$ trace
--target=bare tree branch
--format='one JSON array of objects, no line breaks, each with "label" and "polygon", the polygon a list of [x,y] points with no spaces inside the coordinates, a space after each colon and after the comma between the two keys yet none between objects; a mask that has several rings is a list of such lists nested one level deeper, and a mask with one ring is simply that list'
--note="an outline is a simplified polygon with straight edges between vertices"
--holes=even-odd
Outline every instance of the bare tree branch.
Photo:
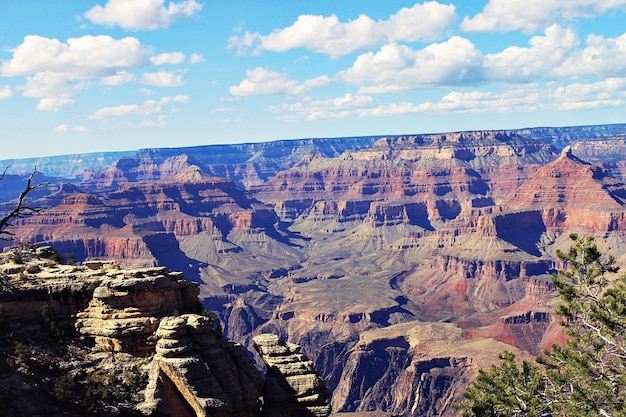
[{"label": "bare tree branch", "polygon": [[[13,220],[28,217],[43,211],[46,207],[38,207],[31,205],[27,199],[27,195],[34,190],[49,185],[47,182],[34,184],[33,180],[36,174],[42,174],[35,168],[34,170],[27,179],[27,184],[20,194],[15,207],[10,212],[0,219],[0,240],[12,240],[15,234],[7,230],[5,230],[13,226]],[[4,178],[9,167],[5,168],[5,169],[0,177],[0,181]]]}]

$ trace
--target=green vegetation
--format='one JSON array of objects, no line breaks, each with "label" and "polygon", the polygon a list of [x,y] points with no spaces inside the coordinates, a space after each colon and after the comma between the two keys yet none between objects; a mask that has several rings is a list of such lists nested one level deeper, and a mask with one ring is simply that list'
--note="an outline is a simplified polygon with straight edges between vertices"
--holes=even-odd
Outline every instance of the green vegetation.
[{"label": "green vegetation", "polygon": [[[141,358],[119,360],[112,354],[108,357],[94,358],[90,357],[91,347],[79,339],[71,339],[66,336],[60,341],[49,321],[42,317],[40,323],[30,323],[25,326],[15,323],[5,322],[0,339],[0,374],[7,382],[11,379],[12,383],[0,384],[0,416],[21,416],[28,415],[28,398],[36,398],[50,410],[61,410],[69,415],[90,415],[95,416],[118,415],[140,415],[136,410],[136,405],[143,400],[143,389],[146,385],[148,376],[144,366],[149,360]],[[17,386],[29,387],[16,395]],[[49,314],[49,308],[43,308],[42,316]]]},{"label": "green vegetation", "polygon": [[500,365],[493,365],[490,370],[481,370],[477,379],[465,392],[466,399],[457,405],[465,417],[529,417],[552,416],[584,417],[588,416],[619,417],[626,416],[626,277],[622,276],[614,280],[608,279],[618,270],[613,257],[604,257],[598,249],[592,237],[582,238],[575,234],[570,234],[573,244],[568,252],[557,251],[557,258],[567,262],[568,270],[561,271],[552,278],[563,301],[556,312],[563,317],[561,324],[566,327],[568,339],[564,346],[554,345],[537,358],[535,363],[525,361],[518,363],[510,352],[502,353]]}]

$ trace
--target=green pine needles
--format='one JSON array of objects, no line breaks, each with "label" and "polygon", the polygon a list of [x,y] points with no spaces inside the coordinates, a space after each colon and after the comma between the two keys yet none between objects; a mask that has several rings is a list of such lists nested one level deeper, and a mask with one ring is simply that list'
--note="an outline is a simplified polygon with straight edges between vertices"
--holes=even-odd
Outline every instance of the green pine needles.
[{"label": "green pine needles", "polygon": [[618,269],[612,256],[605,257],[598,249],[592,237],[582,238],[576,234],[571,234],[572,246],[568,252],[557,251],[557,257],[566,263],[568,270],[561,270],[552,277],[563,302],[557,310],[568,337],[565,346],[555,345],[536,358],[536,363],[525,361],[518,363],[512,353],[506,351],[500,355],[501,364],[492,366],[490,370],[480,370],[477,380],[463,393],[466,399],[455,406],[467,417],[555,417],[559,416],[576,417],[598,416],[607,417],[626,417],[626,276],[611,279]]}]

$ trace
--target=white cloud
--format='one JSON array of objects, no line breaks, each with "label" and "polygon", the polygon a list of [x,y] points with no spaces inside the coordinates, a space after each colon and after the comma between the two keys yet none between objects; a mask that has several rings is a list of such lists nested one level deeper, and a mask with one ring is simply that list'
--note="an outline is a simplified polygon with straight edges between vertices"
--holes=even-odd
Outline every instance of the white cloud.
[{"label": "white cloud", "polygon": [[46,73],[39,73],[31,77],[27,77],[27,82],[25,86],[21,87],[23,96],[40,98],[39,102],[36,108],[40,111],[57,112],[75,105],[72,97],[85,87],[84,83],[72,84],[70,81],[50,75]]},{"label": "white cloud", "polygon": [[220,120],[220,123],[228,124],[239,123],[240,123],[244,120],[241,118],[225,118]]},{"label": "white cloud", "polygon": [[[532,37],[529,42],[530,47],[525,48],[514,46],[509,47],[499,53],[486,55],[484,62],[486,70],[486,77],[490,80],[504,80],[508,82],[529,81],[540,79],[551,79],[568,57],[580,43],[576,34],[572,29],[565,29],[557,25],[552,25],[546,29],[545,35]],[[573,67],[571,71],[577,71]]]},{"label": "white cloud", "polygon": [[308,89],[306,86],[288,78],[287,74],[275,72],[264,68],[259,67],[255,69],[246,71],[247,78],[242,81],[239,85],[230,87],[229,92],[234,96],[242,97],[242,96],[265,95],[292,96],[296,96],[304,94]]},{"label": "white cloud", "polygon": [[0,88],[0,99],[5,99],[11,97],[13,94],[11,87],[6,85]]},{"label": "white cloud", "polygon": [[326,75],[324,75],[308,80],[305,81],[304,85],[308,87],[315,87],[327,85],[333,81],[331,78]]},{"label": "white cloud", "polygon": [[160,101],[160,104],[166,104],[171,102],[178,103],[185,103],[189,102],[189,96],[183,95],[178,95],[173,97],[167,96],[163,97]]},{"label": "white cloud", "polygon": [[486,55],[484,61],[486,81],[502,80],[508,82],[514,82],[542,80],[556,80],[564,78],[599,78],[621,76],[626,75],[626,33],[616,38],[605,38],[601,36],[593,35],[587,36],[585,47],[580,47],[580,42],[575,32],[571,28],[565,29],[557,25],[552,25],[545,30],[545,35],[532,37],[529,42],[530,46],[525,48],[514,46],[507,48],[499,53]]},{"label": "white cloud", "polygon": [[106,35],[94,36],[89,35],[78,38],[69,38],[66,43],[36,35],[25,36],[23,43],[13,50],[13,55],[12,59],[3,63],[1,67],[2,76],[22,76],[43,72],[67,79],[85,79],[113,75],[120,70],[148,65],[148,51],[142,47],[136,38],[128,37],[118,40]]},{"label": "white cloud", "polygon": [[552,82],[546,85],[537,83],[518,85],[507,85],[498,91],[454,91],[447,94],[438,101],[429,101],[417,104],[409,103],[394,104],[365,110],[358,115],[362,117],[397,115],[412,113],[497,113],[561,111],[591,109],[605,107],[614,107],[626,105],[626,78],[615,78],[593,83],[583,83],[563,84]]},{"label": "white cloud", "polygon": [[45,97],[40,99],[39,103],[37,106],[37,110],[42,111],[57,112],[62,110],[66,108],[72,107],[74,104],[74,100],[67,98],[55,98]]},{"label": "white cloud", "polygon": [[575,110],[622,106],[626,104],[626,78],[610,78],[594,83],[575,83],[554,88],[553,97],[553,101],[559,110]]},{"label": "white cloud", "polygon": [[91,131],[87,128],[83,126],[78,125],[76,126],[71,126],[67,124],[61,124],[52,129],[54,133],[63,133],[74,132],[78,133]]},{"label": "white cloud", "polygon": [[162,128],[168,126],[168,124],[165,119],[165,116],[161,115],[155,120],[146,120],[141,122],[140,125],[141,127],[156,128]]},{"label": "white cloud", "polygon": [[376,53],[371,52],[360,55],[349,69],[340,73],[339,77],[347,83],[360,86],[360,93],[382,93],[406,91],[432,86],[465,84],[482,79],[482,55],[468,39],[455,36],[444,42],[434,43],[421,50],[415,51],[405,45],[391,44],[385,45]]},{"label": "white cloud", "polygon": [[185,18],[191,17],[202,9],[202,5],[193,0],[187,0],[176,2],[171,2],[165,7],[165,0],[108,0],[104,7],[98,5],[87,11],[83,16],[95,24],[100,24],[108,26],[119,26],[128,30],[141,30],[148,29],[153,30],[167,27],[177,20]]},{"label": "white cloud", "polygon": [[526,47],[512,46],[496,53],[484,55],[467,39],[455,36],[446,41],[431,44],[420,50],[413,50],[408,46],[394,43],[381,46],[379,51],[359,55],[349,69],[339,72],[334,78],[320,77],[320,81],[327,82],[337,79],[358,87],[361,94],[397,93],[435,87],[483,84],[494,82],[517,83],[527,83],[568,79],[581,79],[596,80],[601,78],[626,76],[626,34],[615,38],[609,38],[593,35],[587,36],[586,45],[582,45],[574,29],[551,24],[543,35],[533,36]]},{"label": "white cloud", "polygon": [[69,81],[65,79],[53,76],[47,73],[38,73],[31,77],[27,77],[26,85],[22,87],[24,96],[29,97],[65,97],[65,98],[73,96],[77,93],[77,87]]},{"label": "white cloud", "polygon": [[237,49],[241,52],[256,45],[256,51],[273,51],[280,52],[295,48],[305,48],[316,52],[333,56],[340,56],[386,43],[400,41],[431,41],[439,38],[444,31],[456,20],[455,5],[443,5],[433,0],[422,4],[416,3],[412,8],[403,8],[387,20],[376,21],[365,15],[360,15],[357,19],[342,23],[337,16],[302,15],[290,26],[267,35],[247,32],[239,36],[231,36],[228,47]]},{"label": "white cloud", "polygon": [[140,104],[120,105],[119,106],[105,107],[99,109],[94,113],[88,116],[89,119],[105,119],[128,116],[147,116],[164,111],[163,110],[163,106],[170,103],[185,103],[189,101],[189,97],[184,95],[173,96],[165,96],[158,100],[147,100]]},{"label": "white cloud", "polygon": [[231,107],[218,107],[220,108],[215,108],[210,110],[210,113],[214,114],[216,113],[220,113],[231,112],[235,110]]},{"label": "white cloud", "polygon": [[103,119],[127,116],[145,116],[160,112],[162,109],[157,101],[153,100],[148,100],[141,104],[122,105],[110,107],[105,107],[101,108],[94,113],[88,116],[89,119]]},{"label": "white cloud", "polygon": [[150,57],[150,61],[155,65],[171,64],[173,65],[181,63],[185,60],[185,55],[181,52],[175,52],[171,53],[162,53],[156,56]]},{"label": "white cloud", "polygon": [[113,75],[102,77],[101,83],[105,85],[114,86],[121,85],[127,83],[132,82],[136,80],[136,76],[123,70],[119,70],[115,75]]},{"label": "white cloud", "polygon": [[307,100],[268,107],[268,111],[277,115],[278,119],[289,122],[293,121],[327,119],[340,119],[350,117],[368,118],[400,116],[410,114],[447,114],[456,113],[473,114],[568,111],[573,110],[585,110],[626,105],[626,78],[611,78],[597,82],[564,84],[557,82],[541,83],[507,84],[491,91],[453,91],[446,94],[437,101],[411,102],[407,101],[387,104],[381,104],[370,96],[347,94],[343,97],[314,100]]},{"label": "white cloud", "polygon": [[279,115],[278,118],[285,121],[290,121],[306,119],[306,120],[329,119],[341,119],[349,116],[355,114],[357,110],[369,108],[375,105],[374,99],[370,96],[347,93],[343,97],[303,101],[295,103],[278,105],[269,107],[268,110],[273,113]]},{"label": "white cloud", "polygon": [[196,64],[201,63],[206,61],[202,54],[194,53],[190,56],[189,61],[189,63],[194,64]]},{"label": "white cloud", "polygon": [[473,17],[465,17],[461,25],[462,29],[466,31],[484,31],[488,32],[499,31],[504,32],[518,30],[528,33],[532,33],[546,28],[556,22],[564,22],[579,18],[588,18],[603,14],[610,10],[623,9],[626,5],[626,0],[570,0],[566,1],[558,0],[490,0],[481,13]]},{"label": "white cloud", "polygon": [[586,38],[586,47],[582,49],[573,51],[555,72],[557,76],[574,77],[581,77],[585,76],[594,77],[612,76],[619,75],[626,75],[626,33],[616,38],[606,38],[596,35],[591,35]]},{"label": "white cloud", "polygon": [[140,79],[140,83],[147,85],[162,87],[176,87],[184,85],[183,77],[181,75],[172,73],[167,71],[159,71],[151,73],[144,73]]}]

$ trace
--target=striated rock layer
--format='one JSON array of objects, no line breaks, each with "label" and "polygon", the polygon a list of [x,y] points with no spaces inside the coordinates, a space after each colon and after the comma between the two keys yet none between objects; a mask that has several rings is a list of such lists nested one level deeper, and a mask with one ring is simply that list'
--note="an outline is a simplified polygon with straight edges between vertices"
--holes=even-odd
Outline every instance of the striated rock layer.
[{"label": "striated rock layer", "polygon": [[[88,370],[96,375],[106,374],[114,368],[121,372],[148,373],[147,386],[132,386],[133,391],[142,390],[146,399],[135,408],[147,416],[192,416],[243,417],[284,416],[284,410],[292,410],[297,415],[329,416],[330,408],[327,401],[330,395],[321,376],[316,373],[313,363],[302,354],[299,346],[282,342],[274,335],[266,335],[258,341],[268,361],[268,374],[266,379],[251,359],[251,355],[242,345],[224,338],[218,317],[213,313],[204,311],[198,297],[200,286],[185,279],[182,273],[170,271],[166,268],[123,269],[116,264],[100,261],[92,261],[79,266],[59,264],[52,259],[59,256],[50,249],[26,247],[0,254],[0,307],[3,330],[7,329],[4,320],[31,326],[36,322],[45,322],[57,338],[57,342],[74,346],[74,354],[84,348],[86,340],[92,340],[91,348],[84,350],[84,358],[63,364],[69,379],[88,371],[79,367],[86,363],[103,367]],[[52,395],[41,399],[42,404],[35,409],[52,410],[58,407]],[[277,388],[282,382],[281,377],[288,381],[287,389],[280,394]],[[105,404],[115,416],[121,404]],[[71,339],[70,324],[76,329],[80,337]],[[4,350],[9,344],[10,334],[1,343]],[[99,389],[94,378],[87,389]],[[300,404],[308,414],[297,414]],[[12,404],[29,402],[18,398]],[[124,403],[122,408],[127,411],[130,405]],[[49,352],[47,361],[55,360]],[[36,372],[44,372],[47,368],[43,366]],[[6,361],[3,366],[9,367],[12,362]],[[278,366],[279,373],[274,372],[274,365]],[[55,375],[57,381],[67,381]]]},{"label": "striated rock layer", "polygon": [[259,399],[262,395],[263,382],[260,374],[241,345],[217,337],[213,322],[205,316],[186,315],[162,318],[156,334],[156,354],[151,364],[150,379],[145,393],[146,399],[140,408],[144,414],[150,415],[238,417],[258,416],[259,408]]},{"label": "striated rock layer", "polygon": [[[601,250],[626,262],[625,188],[615,176],[619,171],[624,128],[619,126],[503,131],[480,131],[370,138],[367,144],[358,140],[307,142],[308,149],[293,147],[294,143],[214,148],[215,158],[205,149],[145,150],[102,171],[93,171],[80,186],[64,186],[46,200],[47,213],[21,222],[13,229],[29,241],[51,240],[61,253],[74,252],[78,259],[119,257],[122,264],[165,265],[198,282],[203,306],[218,311],[227,335],[251,349],[255,334],[273,333],[302,347],[334,393],[331,402],[336,411],[364,412],[373,410],[392,415],[453,415],[449,406],[480,367],[498,358],[495,350],[516,349],[520,356],[533,355],[563,337],[553,312],[558,301],[549,276],[564,266],[555,259],[555,250],[569,248],[568,232],[595,235]],[[163,347],[198,353],[198,347],[183,340],[155,336],[162,318],[177,315],[165,310],[153,314],[154,320],[125,328],[129,338],[118,329],[97,324],[113,335],[106,346],[129,345],[134,336]],[[166,379],[167,360],[163,359],[158,385],[163,392],[175,392],[175,373]],[[179,379],[189,378],[181,367]],[[558,152],[572,142],[571,151]],[[604,162],[612,147],[616,152]]]},{"label": "striated rock layer", "polygon": [[325,381],[317,374],[313,362],[301,352],[300,346],[281,341],[277,335],[271,334],[261,334],[253,338],[254,346],[260,355],[267,368],[263,409],[263,415],[270,417],[295,417],[304,416],[326,417],[330,414],[331,408],[327,401],[330,397],[330,392],[326,387]]}]

